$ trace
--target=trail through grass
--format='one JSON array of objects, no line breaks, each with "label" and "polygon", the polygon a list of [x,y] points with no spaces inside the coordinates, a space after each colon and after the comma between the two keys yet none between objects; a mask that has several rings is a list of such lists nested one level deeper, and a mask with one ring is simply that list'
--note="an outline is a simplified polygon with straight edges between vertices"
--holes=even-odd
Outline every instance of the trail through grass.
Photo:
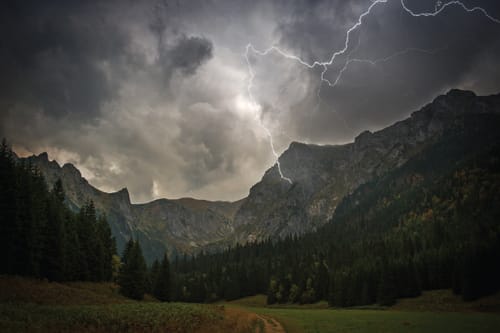
[{"label": "trail through grass", "polygon": [[480,332],[485,333],[496,333],[500,331],[500,315],[481,313],[466,313],[411,312],[387,310],[347,310],[325,309],[263,308],[251,308],[250,311],[275,318],[282,323],[288,333],[297,333],[301,332],[308,333],[325,332],[394,333],[410,332],[415,333],[441,333],[445,332],[464,333]]}]

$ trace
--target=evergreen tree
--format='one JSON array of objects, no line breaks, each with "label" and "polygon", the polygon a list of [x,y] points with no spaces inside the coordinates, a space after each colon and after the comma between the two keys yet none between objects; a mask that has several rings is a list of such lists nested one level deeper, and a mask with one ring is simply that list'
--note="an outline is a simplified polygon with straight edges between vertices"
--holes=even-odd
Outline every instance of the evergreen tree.
[{"label": "evergreen tree", "polygon": [[384,267],[382,271],[378,292],[377,301],[380,305],[389,306],[394,304],[396,300],[396,281],[394,277],[394,273],[387,267]]},{"label": "evergreen tree", "polygon": [[146,289],[147,269],[146,265],[139,242],[134,241],[131,239],[126,246],[123,257],[123,262],[118,279],[118,282],[120,286],[120,293],[127,297],[138,300],[143,299]]},{"label": "evergreen tree", "polygon": [[169,301],[170,299],[171,276],[170,275],[170,266],[168,258],[167,253],[165,253],[160,266],[159,267],[158,275],[157,275],[154,286],[154,295],[158,300],[163,301]]},{"label": "evergreen tree", "polygon": [[153,295],[154,295],[154,289],[159,275],[160,269],[160,264],[159,262],[156,258],[153,262],[149,271],[148,282],[148,292]]},{"label": "evergreen tree", "polygon": [[112,255],[115,251],[116,245],[104,216],[98,219],[92,202],[87,203],[78,214],[73,214],[65,204],[65,195],[62,181],[58,178],[50,192],[44,178],[37,168],[33,166],[30,159],[19,161],[3,139],[0,149],[0,273],[46,278],[55,281],[87,280],[91,279],[95,281],[111,280]]}]

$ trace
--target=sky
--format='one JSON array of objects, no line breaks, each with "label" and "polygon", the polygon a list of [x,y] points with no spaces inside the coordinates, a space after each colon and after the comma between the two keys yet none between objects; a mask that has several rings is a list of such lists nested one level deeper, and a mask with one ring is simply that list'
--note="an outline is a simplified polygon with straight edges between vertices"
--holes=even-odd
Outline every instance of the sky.
[{"label": "sky", "polygon": [[[109,193],[127,186],[133,202],[144,202],[159,198],[191,197],[212,200],[237,200],[247,195],[249,190],[277,160],[270,146],[270,133],[276,154],[282,153],[292,141],[320,144],[338,144],[352,141],[363,130],[377,130],[403,118],[451,88],[470,89],[481,95],[500,93],[500,25],[477,10],[470,13],[458,5],[449,5],[436,16],[411,16],[399,0],[377,3],[350,34],[347,48],[327,68],[324,78],[332,83],[339,78],[333,88],[321,80],[322,65],[310,69],[303,64],[329,61],[333,53],[345,47],[347,32],[373,3],[369,0],[252,1],[242,0],[142,1],[138,0],[80,1],[67,0],[25,1],[5,0],[0,5],[0,132],[21,156],[46,152],[61,164],[72,162],[92,185]],[[438,10],[449,1],[405,0],[403,4],[415,14]],[[493,18],[500,18],[500,2],[496,0],[462,0],[466,7],[480,6]],[[264,55],[253,51],[264,51],[272,46],[298,58],[292,59],[273,51]]]}]

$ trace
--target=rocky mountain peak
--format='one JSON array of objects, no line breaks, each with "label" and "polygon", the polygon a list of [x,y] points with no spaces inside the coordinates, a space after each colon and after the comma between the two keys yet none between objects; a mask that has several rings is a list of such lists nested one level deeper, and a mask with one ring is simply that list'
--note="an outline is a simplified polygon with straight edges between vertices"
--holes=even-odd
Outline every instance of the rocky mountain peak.
[{"label": "rocky mountain peak", "polygon": [[456,89],[450,89],[446,95],[447,96],[453,98],[461,98],[465,97],[468,98],[472,98],[476,97],[476,94],[474,92],[466,90]]},{"label": "rocky mountain peak", "polygon": [[48,162],[49,161],[48,157],[48,153],[47,152],[43,152],[41,153],[37,156],[36,157],[42,161]]},{"label": "rocky mountain peak", "polygon": [[71,163],[65,163],[62,167],[63,171],[74,177],[80,178],[81,176],[82,178],[81,172]]},{"label": "rocky mountain peak", "polygon": [[125,187],[120,190],[114,193],[111,194],[116,197],[120,200],[124,202],[130,203],[130,195],[128,189]]},{"label": "rocky mountain peak", "polygon": [[453,89],[446,94],[439,96],[420,110],[413,113],[411,117],[375,132],[365,131],[359,134],[352,143],[334,146],[328,145],[323,146],[292,142],[287,150],[279,157],[283,174],[292,179],[293,186],[281,180],[275,166],[268,170],[260,182],[253,186],[247,199],[235,215],[237,239],[243,241],[250,239],[264,239],[270,237],[281,237],[292,234],[298,234],[309,231],[329,220],[341,199],[361,185],[402,165],[427,145],[437,141],[448,130],[470,126],[464,118],[465,115],[477,115],[485,113],[500,113],[500,95],[486,96],[476,96],[473,92]]}]

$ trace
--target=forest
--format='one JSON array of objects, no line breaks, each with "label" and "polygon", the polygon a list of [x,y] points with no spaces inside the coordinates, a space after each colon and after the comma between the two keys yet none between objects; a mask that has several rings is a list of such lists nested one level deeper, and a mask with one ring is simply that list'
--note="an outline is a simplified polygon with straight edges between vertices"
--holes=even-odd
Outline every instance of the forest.
[{"label": "forest", "polygon": [[117,255],[116,244],[105,216],[97,212],[92,201],[88,202],[76,212],[71,211],[65,203],[64,185],[59,179],[49,191],[43,176],[36,167],[17,158],[4,139],[0,148],[0,274],[33,277],[57,282],[78,281],[114,281],[118,283],[122,294],[133,299],[142,299],[146,292],[153,294],[160,300],[169,300],[170,276],[168,258],[164,257],[160,265],[157,260],[149,271],[146,266],[139,243],[131,238],[121,258]]}]

